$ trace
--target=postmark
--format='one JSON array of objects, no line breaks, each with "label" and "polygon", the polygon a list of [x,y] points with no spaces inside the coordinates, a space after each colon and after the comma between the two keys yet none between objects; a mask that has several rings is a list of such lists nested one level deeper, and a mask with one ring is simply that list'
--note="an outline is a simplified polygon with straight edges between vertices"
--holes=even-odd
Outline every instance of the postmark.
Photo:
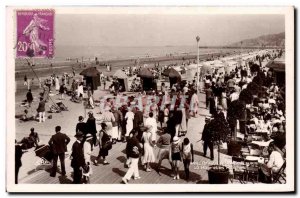
[{"label": "postmark", "polygon": [[54,55],[54,18],[55,14],[54,10],[48,9],[40,10],[16,10],[17,25],[17,29],[16,36],[17,36],[15,50],[16,48],[16,57],[19,58],[37,57],[38,58],[52,58]]}]

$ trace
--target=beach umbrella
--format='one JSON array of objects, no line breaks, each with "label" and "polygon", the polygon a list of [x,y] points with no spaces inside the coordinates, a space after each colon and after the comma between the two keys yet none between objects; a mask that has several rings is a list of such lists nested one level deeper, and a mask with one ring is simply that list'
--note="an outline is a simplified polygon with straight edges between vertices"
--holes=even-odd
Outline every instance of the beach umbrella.
[{"label": "beach umbrella", "polygon": [[178,71],[177,71],[173,68],[168,68],[170,69],[166,69],[163,73],[162,75],[167,76],[173,78],[181,78],[181,76]]},{"label": "beach umbrella", "polygon": [[142,68],[138,74],[137,76],[139,77],[146,78],[154,78],[154,76],[151,71],[147,68]]},{"label": "beach umbrella", "polygon": [[100,72],[95,68],[97,67],[90,67],[88,68],[83,70],[80,74],[81,75],[88,77],[95,77],[100,75]]},{"label": "beach umbrella", "polygon": [[168,68],[164,70],[162,74],[164,76],[169,76],[169,74],[171,70],[171,68]]}]

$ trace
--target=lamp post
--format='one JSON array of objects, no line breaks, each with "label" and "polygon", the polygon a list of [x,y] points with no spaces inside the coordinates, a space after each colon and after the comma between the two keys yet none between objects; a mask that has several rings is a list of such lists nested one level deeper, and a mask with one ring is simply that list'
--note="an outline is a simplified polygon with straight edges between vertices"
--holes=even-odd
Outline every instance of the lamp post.
[{"label": "lamp post", "polygon": [[197,95],[198,95],[199,85],[199,78],[200,74],[199,61],[199,45],[200,37],[198,36],[196,37],[197,45],[197,83],[196,84],[197,88],[196,86],[197,91]]}]

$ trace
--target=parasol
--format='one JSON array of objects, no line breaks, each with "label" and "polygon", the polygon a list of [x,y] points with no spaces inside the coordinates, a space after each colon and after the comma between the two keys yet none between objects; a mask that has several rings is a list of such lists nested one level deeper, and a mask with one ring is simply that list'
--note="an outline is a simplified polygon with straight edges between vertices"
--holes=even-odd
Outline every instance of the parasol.
[{"label": "parasol", "polygon": [[80,74],[81,75],[88,77],[94,77],[100,75],[100,72],[95,68],[97,67],[90,67],[88,68],[83,70]]},{"label": "parasol", "polygon": [[154,76],[150,70],[146,68],[142,68],[138,74],[137,76],[139,77],[146,78],[154,78]]},{"label": "parasol", "polygon": [[165,70],[164,71],[162,74],[162,75],[173,78],[176,77],[181,77],[181,75],[177,72],[179,71],[177,71],[173,68],[169,68]]}]

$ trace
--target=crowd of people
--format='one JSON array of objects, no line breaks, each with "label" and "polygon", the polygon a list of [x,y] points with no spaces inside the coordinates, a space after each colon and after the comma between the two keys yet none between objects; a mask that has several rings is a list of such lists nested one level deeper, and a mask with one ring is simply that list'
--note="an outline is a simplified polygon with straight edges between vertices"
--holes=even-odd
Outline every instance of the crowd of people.
[{"label": "crowd of people", "polygon": [[261,62],[267,59],[280,57],[284,54],[278,50],[272,58],[270,54],[265,54],[261,56],[257,56],[246,64],[228,73],[224,74],[216,69],[212,74],[207,74],[204,79],[205,83],[206,103],[206,108],[208,108],[211,116],[206,118],[206,124],[202,136],[204,143],[204,155],[206,155],[207,146],[210,150],[211,158],[213,159],[213,137],[212,132],[216,130],[213,128],[212,123],[216,120],[229,128],[231,133],[230,136],[234,137],[237,130],[242,136],[242,140],[246,143],[251,143],[254,138],[253,134],[258,135],[260,141],[269,142],[273,142],[269,146],[269,153],[265,152],[265,157],[270,157],[267,164],[261,164],[260,172],[270,180],[272,175],[278,172],[283,165],[285,156],[285,140],[286,136],[285,107],[285,85],[280,85],[276,83],[274,78],[275,74],[273,70],[261,65]]},{"label": "crowd of people", "polygon": [[[188,129],[189,119],[199,116],[199,101],[197,93],[196,75],[194,80],[178,82],[169,87],[162,83],[160,88],[127,95],[118,91],[117,81],[112,82],[114,97],[107,97],[100,101],[99,115],[94,115],[93,111],[89,111],[86,122],[83,116],[78,116],[78,122],[75,128],[75,136],[76,140],[72,146],[71,163],[74,173],[73,183],[77,183],[88,182],[88,178],[92,173],[92,165],[99,167],[99,163],[107,166],[111,163],[106,160],[115,144],[126,144],[126,165],[128,169],[122,180],[126,185],[131,178],[140,179],[139,170],[139,162],[143,167],[145,172],[150,172],[153,168],[160,175],[162,161],[167,159],[170,163],[171,176],[175,180],[180,179],[179,172],[180,163],[183,163],[186,181],[190,179],[189,165],[194,161],[194,146],[186,136],[187,133],[192,133]],[[268,175],[270,169],[274,171],[284,163],[278,161],[279,155],[283,159],[285,155],[285,87],[278,86],[273,80],[274,72],[253,61],[236,68],[229,73],[222,73],[217,70],[200,78],[204,83],[204,89],[206,96],[206,106],[209,110],[210,116],[205,118],[205,124],[202,134],[204,157],[207,153],[207,147],[210,151],[210,159],[214,160],[213,148],[214,144],[214,132],[224,131],[228,129],[229,133],[224,135],[224,139],[234,136],[238,128],[240,133],[244,135],[244,142],[250,137],[251,132],[266,131],[266,140],[273,139],[275,143],[270,146],[271,156],[268,164],[261,167],[268,167],[262,172]],[[53,165],[50,176],[55,177],[58,156],[61,162],[62,175],[66,174],[64,161],[67,144],[71,141],[69,137],[61,132],[61,127],[57,126],[55,130],[56,134],[50,138],[49,144],[53,152]],[[93,89],[74,79],[71,84],[66,78],[64,81],[70,85],[71,99],[77,99],[81,101],[85,92],[88,98],[87,100],[92,109],[97,108],[94,103]],[[44,90],[37,109],[39,122],[45,121],[45,104],[51,89],[51,82],[50,87],[46,84],[49,89]],[[59,78],[53,77],[52,84],[63,100],[66,90],[64,82],[60,85]],[[92,151],[99,146],[99,152],[97,158],[91,161]],[[139,68],[130,68],[125,72],[129,75],[135,75]],[[33,99],[30,89],[26,96],[30,107]],[[270,56],[260,56],[256,58],[259,63]],[[163,71],[159,65],[151,70],[157,70],[159,76]],[[104,90],[106,81],[104,75],[100,75]],[[97,123],[101,123],[101,128],[97,125]],[[158,150],[158,155],[153,151]],[[278,56],[283,55],[278,52]]]}]

